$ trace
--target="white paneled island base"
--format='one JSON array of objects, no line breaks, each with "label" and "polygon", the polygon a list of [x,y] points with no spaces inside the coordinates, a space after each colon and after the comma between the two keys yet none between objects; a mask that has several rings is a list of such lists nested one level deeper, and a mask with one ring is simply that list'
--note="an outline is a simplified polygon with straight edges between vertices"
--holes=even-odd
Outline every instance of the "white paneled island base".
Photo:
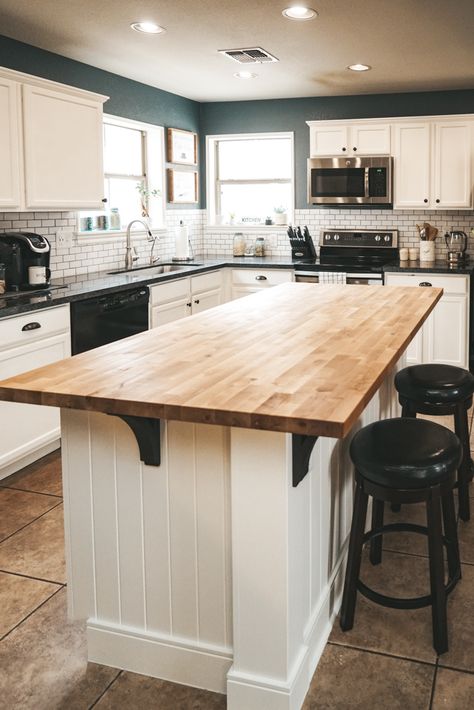
[{"label": "white paneled island base", "polygon": [[[286,433],[169,421],[162,423],[162,464],[158,467],[141,464],[137,444],[129,427],[119,418],[99,413],[62,409],[62,420],[69,607],[73,619],[87,619],[89,660],[226,694],[228,710],[286,710],[300,708],[339,607],[347,537],[351,523],[353,473],[347,452],[351,435],[341,439],[319,437],[312,452],[309,473],[297,487],[292,486],[292,436]],[[389,375],[355,426],[395,414],[397,405],[393,398],[393,375]]]}]

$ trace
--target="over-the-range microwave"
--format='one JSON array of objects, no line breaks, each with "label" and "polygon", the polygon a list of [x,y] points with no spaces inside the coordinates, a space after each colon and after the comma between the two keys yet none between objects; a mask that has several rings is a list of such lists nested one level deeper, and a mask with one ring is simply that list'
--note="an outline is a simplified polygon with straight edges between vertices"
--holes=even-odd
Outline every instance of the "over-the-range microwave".
[{"label": "over-the-range microwave", "polygon": [[380,205],[392,203],[392,156],[359,157],[352,157],[316,158],[308,159],[308,204],[343,205]]}]

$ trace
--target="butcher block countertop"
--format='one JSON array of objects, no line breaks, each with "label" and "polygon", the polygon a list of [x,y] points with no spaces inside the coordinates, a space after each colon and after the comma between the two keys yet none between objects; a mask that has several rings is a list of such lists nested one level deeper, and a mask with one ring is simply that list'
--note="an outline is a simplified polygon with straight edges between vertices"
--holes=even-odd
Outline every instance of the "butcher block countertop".
[{"label": "butcher block countertop", "polygon": [[198,314],[0,382],[0,399],[116,414],[131,415],[334,437],[344,437],[442,295],[442,289],[402,287],[319,285],[300,283],[286,283]]}]

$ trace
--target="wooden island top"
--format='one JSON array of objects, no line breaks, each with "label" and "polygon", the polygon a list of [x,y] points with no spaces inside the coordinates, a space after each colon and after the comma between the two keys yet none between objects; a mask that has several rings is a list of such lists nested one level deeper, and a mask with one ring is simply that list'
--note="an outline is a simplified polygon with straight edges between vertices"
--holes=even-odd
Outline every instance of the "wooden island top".
[{"label": "wooden island top", "polygon": [[333,437],[345,436],[442,295],[442,289],[432,288],[322,285],[287,283],[195,315],[3,381],[0,385],[0,399],[106,413],[139,416]]}]

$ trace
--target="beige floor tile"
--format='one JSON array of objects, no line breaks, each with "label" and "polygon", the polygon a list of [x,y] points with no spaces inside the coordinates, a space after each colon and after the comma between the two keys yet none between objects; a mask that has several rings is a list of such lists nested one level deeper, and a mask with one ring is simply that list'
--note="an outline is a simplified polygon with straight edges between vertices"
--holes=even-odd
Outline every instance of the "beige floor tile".
[{"label": "beige floor tile", "polygon": [[437,673],[435,689],[433,700],[432,710],[457,710],[474,708],[474,675],[440,668]]},{"label": "beige floor tile", "polygon": [[440,665],[474,672],[474,567],[467,565],[462,565],[462,578],[449,597],[448,605],[449,647],[448,652],[442,655],[439,660]]},{"label": "beige floor tile", "polygon": [[129,710],[133,708],[138,708],[158,710],[226,710],[226,696],[211,692],[135,674],[124,671],[95,706],[99,710]]},{"label": "beige floor tile", "polygon": [[62,583],[66,582],[64,547],[63,507],[60,503],[56,508],[46,513],[39,519],[0,543],[0,570],[22,574],[50,581]]},{"label": "beige floor tile", "polygon": [[10,535],[34,520],[47,511],[57,505],[59,501],[57,497],[27,492],[5,488],[0,488],[0,541],[4,539]]},{"label": "beige floor tile", "polygon": [[430,702],[430,695],[434,670],[434,666],[379,655],[333,645],[327,645],[313,679],[302,710],[390,710],[428,710]]},{"label": "beige floor tile", "polygon": [[48,583],[19,576],[0,572],[0,637],[3,636],[20,622],[43,602],[59,589],[58,585]]},{"label": "beige floor tile", "polygon": [[[429,607],[415,610],[400,610],[383,607],[370,601],[358,593],[354,627],[351,631],[342,632],[337,619],[330,637],[330,641],[358,648],[381,652],[420,661],[435,662],[436,656],[432,643],[431,611]],[[368,560],[368,555],[364,553],[364,560],[361,572],[361,578],[366,584],[381,593],[398,597],[410,597],[429,593],[429,578],[428,559],[389,552],[384,552],[382,565],[372,566]]]},{"label": "beige floor tile", "polygon": [[61,456],[59,450],[44,457],[7,478],[0,481],[0,486],[10,487],[30,491],[44,493],[58,496],[62,496]]},{"label": "beige floor tile", "polygon": [[87,710],[117,675],[118,670],[87,662],[84,623],[71,623],[67,621],[66,608],[66,592],[62,590],[48,601],[36,612],[6,637],[0,645],[0,666],[2,670],[0,677],[0,704],[2,708],[28,710]]},{"label": "beige floor tile", "polygon": [[[394,551],[405,552],[424,556],[428,557],[428,540],[426,536],[418,533],[398,532],[384,535],[383,544],[384,549]],[[399,513],[391,512],[389,503],[385,505],[384,520],[384,524],[397,523],[411,523],[426,526],[426,507],[424,503],[419,504],[411,504],[403,505]]]}]

